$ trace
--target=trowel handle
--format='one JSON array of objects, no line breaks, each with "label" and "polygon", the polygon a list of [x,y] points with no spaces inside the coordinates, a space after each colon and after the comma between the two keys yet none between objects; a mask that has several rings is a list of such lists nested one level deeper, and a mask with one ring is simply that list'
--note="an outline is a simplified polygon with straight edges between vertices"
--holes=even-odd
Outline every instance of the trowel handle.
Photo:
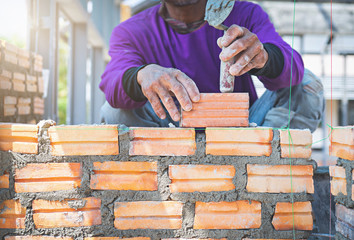
[{"label": "trowel handle", "polygon": [[[235,63],[235,59],[234,57],[227,61],[228,62],[221,61],[220,68],[220,92],[224,93],[233,92],[234,90],[234,83],[235,77],[230,74],[229,71],[230,67]],[[224,50],[224,47],[223,48]]]}]

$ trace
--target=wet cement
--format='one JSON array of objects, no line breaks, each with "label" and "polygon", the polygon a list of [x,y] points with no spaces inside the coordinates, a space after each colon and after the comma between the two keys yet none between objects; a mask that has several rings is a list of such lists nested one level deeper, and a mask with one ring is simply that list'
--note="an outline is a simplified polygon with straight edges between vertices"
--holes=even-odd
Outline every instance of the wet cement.
[{"label": "wet cement", "polygon": [[[230,240],[246,238],[267,238],[290,239],[294,237],[298,239],[306,239],[311,233],[307,231],[295,231],[295,237],[292,231],[276,231],[271,224],[277,202],[302,201],[313,201],[313,195],[304,193],[285,194],[265,193],[252,193],[246,191],[247,179],[246,164],[255,164],[278,165],[284,164],[301,165],[312,165],[316,169],[315,161],[308,159],[289,159],[280,157],[279,132],[275,130],[272,142],[273,151],[270,157],[228,156],[213,156],[205,154],[205,133],[196,133],[197,150],[194,156],[171,156],[167,157],[153,156],[129,156],[129,131],[119,131],[119,142],[120,154],[112,156],[69,156],[59,157],[50,155],[50,143],[47,131],[53,122],[43,122],[39,131],[39,154],[35,155],[6,152],[1,152],[1,160],[5,164],[1,166],[0,171],[10,171],[10,189],[0,191],[0,200],[16,198],[20,200],[22,205],[26,207],[26,228],[13,230],[7,229],[0,230],[0,239],[6,235],[36,235],[69,236],[75,239],[82,239],[88,236],[100,236],[131,237],[144,236],[156,240],[163,238],[226,238]],[[96,197],[102,200],[101,210],[102,224],[97,226],[70,228],[36,229],[33,222],[33,213],[31,204],[34,199],[59,200],[70,199],[81,199],[88,197]],[[129,230],[119,230],[114,227],[114,203],[122,201],[166,201],[169,200],[184,202],[182,228],[177,230],[151,230],[147,229]],[[93,162],[100,162],[111,161],[131,161],[158,162],[158,176],[159,182],[157,191],[115,191],[111,190],[103,191],[89,189],[90,177],[93,173]],[[21,168],[30,163],[43,163],[46,162],[78,162],[82,164],[83,172],[81,187],[75,190],[37,193],[15,193],[13,189],[14,181],[13,174],[15,167]],[[262,205],[262,223],[260,229],[230,230],[193,230],[195,206],[196,201],[210,202],[227,201],[236,201],[238,200],[253,200],[260,201]],[[171,193],[169,189],[170,180],[168,176],[168,166],[177,164],[233,165],[237,171],[233,181],[237,189],[230,191],[203,193],[199,192],[191,193]],[[81,201],[72,202],[74,208],[79,208],[85,204]]]}]

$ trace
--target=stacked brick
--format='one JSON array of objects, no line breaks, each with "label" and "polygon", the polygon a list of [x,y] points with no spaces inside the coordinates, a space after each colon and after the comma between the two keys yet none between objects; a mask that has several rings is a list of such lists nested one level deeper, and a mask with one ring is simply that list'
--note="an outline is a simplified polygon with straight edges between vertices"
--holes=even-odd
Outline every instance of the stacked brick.
[{"label": "stacked brick", "polygon": [[[8,240],[31,239],[74,239],[97,240],[103,239],[162,240],[194,239],[203,240],[267,239],[307,239],[313,228],[314,220],[312,214],[313,174],[316,163],[310,159],[309,145],[312,136],[308,131],[296,130],[281,130],[266,128],[206,128],[205,133],[196,132],[193,128],[125,128],[116,125],[78,126],[53,126],[46,122],[37,125],[0,124],[0,203],[0,237]],[[290,135],[294,146],[285,143]]]},{"label": "stacked brick", "polygon": [[43,93],[44,89],[43,84],[42,70],[43,64],[42,57],[38,55],[19,48],[0,39],[0,122],[9,122],[30,123],[39,122],[42,118],[44,111],[44,106]]},{"label": "stacked brick", "polygon": [[330,139],[331,139],[330,154],[334,156],[338,157],[337,164],[338,165],[330,167],[331,184],[331,194],[335,196],[336,208],[336,239],[354,239],[354,167],[354,126],[349,126],[347,127],[337,127],[332,129]]}]

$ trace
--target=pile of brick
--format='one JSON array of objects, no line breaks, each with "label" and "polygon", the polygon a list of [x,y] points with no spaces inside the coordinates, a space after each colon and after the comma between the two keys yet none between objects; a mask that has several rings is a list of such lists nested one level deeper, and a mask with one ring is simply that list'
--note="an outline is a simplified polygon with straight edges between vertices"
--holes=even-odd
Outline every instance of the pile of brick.
[{"label": "pile of brick", "polygon": [[0,40],[0,122],[10,122],[31,123],[35,123],[42,119],[44,111],[44,101],[42,97],[44,88],[43,83],[42,71],[43,61],[41,56],[19,48],[6,42]]},{"label": "pile of brick", "polygon": [[282,130],[267,128],[206,128],[205,133],[197,131],[193,128],[126,128],[116,125],[53,126],[47,121],[38,125],[18,124],[0,124],[0,224],[0,237],[7,240],[30,239],[66,239],[103,240],[115,239],[146,240],[211,239],[215,240],[254,239],[308,239],[314,223],[311,203],[314,191],[313,175],[316,164],[311,158],[311,132],[304,130]]},{"label": "pile of brick", "polygon": [[338,239],[354,239],[354,163],[354,126],[350,126],[348,127],[337,127],[332,129],[331,136],[330,154],[334,156],[338,157],[337,164],[338,165],[330,167],[331,184],[331,193],[335,196],[336,208],[336,234]]}]

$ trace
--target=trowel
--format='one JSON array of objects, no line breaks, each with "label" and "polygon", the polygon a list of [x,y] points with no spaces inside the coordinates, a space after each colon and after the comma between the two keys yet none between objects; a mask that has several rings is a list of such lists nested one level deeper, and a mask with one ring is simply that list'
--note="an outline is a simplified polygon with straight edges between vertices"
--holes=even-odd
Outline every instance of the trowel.
[{"label": "trowel", "polygon": [[[223,24],[225,20],[231,12],[235,4],[235,0],[208,0],[207,2],[204,21],[205,19],[211,27],[221,30],[225,31],[229,28]],[[230,67],[235,63],[235,57],[226,62],[221,61],[220,68],[220,92],[225,93],[234,91],[234,83],[235,77],[230,74],[229,71]]]}]

